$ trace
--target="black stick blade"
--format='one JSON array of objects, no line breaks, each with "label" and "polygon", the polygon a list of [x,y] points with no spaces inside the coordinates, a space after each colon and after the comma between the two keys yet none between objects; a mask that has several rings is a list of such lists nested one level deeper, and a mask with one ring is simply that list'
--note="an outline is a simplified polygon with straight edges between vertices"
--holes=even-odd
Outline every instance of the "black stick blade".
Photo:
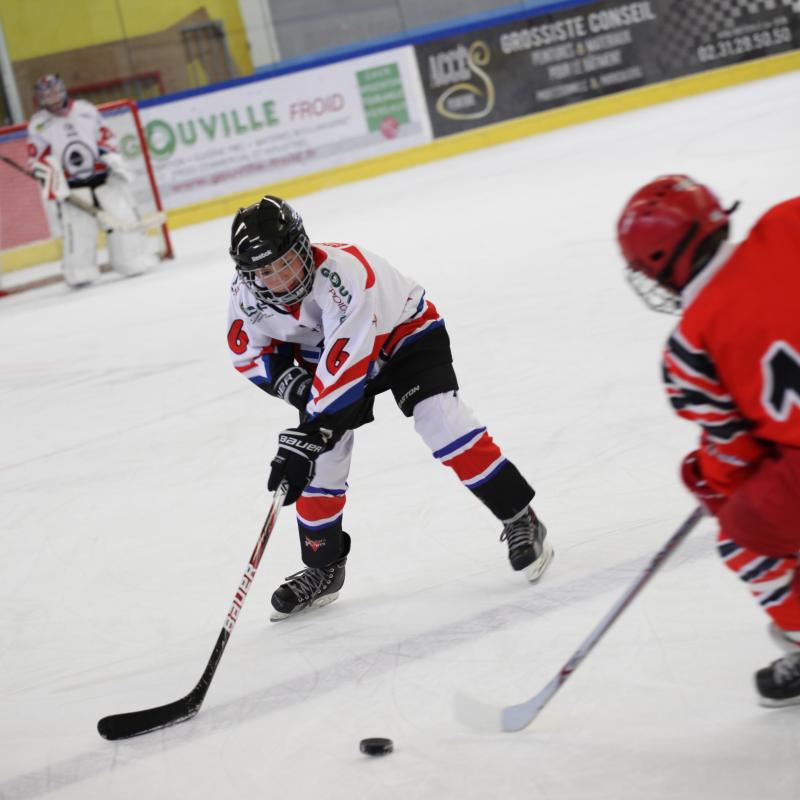
[{"label": "black stick blade", "polygon": [[112,741],[129,738],[171,726],[190,719],[196,715],[200,709],[203,699],[192,692],[184,698],[161,706],[143,710],[107,716],[99,720],[97,727],[100,735],[104,738]]},{"label": "black stick blade", "polygon": [[193,718],[199,711],[243,605],[286,495],[289,486],[283,481],[274,494],[272,504],[218,637],[211,655],[199,682],[187,696],[171,703],[149,709],[108,716],[100,719],[97,726],[100,736],[111,741],[129,738],[171,726]]}]

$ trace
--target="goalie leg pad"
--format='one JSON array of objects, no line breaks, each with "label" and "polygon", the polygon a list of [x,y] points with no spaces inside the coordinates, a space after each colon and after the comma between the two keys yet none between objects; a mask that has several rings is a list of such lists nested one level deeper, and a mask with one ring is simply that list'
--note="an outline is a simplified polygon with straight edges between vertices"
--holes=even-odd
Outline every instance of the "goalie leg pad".
[{"label": "goalie leg pad", "polygon": [[[150,239],[144,231],[113,231],[108,234],[108,250],[110,266],[118,273],[128,276],[139,275],[156,265],[157,258],[153,251]],[[125,181],[112,174],[104,184],[94,191],[101,208],[114,218],[127,225],[136,224],[139,219],[133,198]]]},{"label": "goalie leg pad", "polygon": [[[94,217],[73,205],[65,203],[60,205],[60,213],[63,236],[62,249],[62,267],[65,280],[72,288],[88,284],[99,278],[100,272],[97,263],[97,224]],[[73,190],[73,194],[88,203],[92,203],[91,190],[83,188]]]}]

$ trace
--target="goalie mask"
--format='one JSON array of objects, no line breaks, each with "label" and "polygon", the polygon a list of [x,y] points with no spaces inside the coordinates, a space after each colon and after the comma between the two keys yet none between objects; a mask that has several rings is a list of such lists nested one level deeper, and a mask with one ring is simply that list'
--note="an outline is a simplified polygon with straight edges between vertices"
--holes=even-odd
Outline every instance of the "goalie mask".
[{"label": "goalie mask", "polygon": [[257,203],[238,211],[233,221],[230,254],[243,281],[257,298],[280,311],[286,311],[303,300],[311,290],[314,276],[314,261],[310,243],[299,215],[289,204],[277,197],[267,195]]},{"label": "goalie mask", "polygon": [[651,309],[671,313],[680,312],[680,292],[709,262],[728,235],[729,216],[737,206],[724,210],[715,195],[705,186],[684,175],[669,175],[660,177],[640,188],[626,204],[617,224],[617,238],[626,262],[626,279]]},{"label": "goalie mask", "polygon": [[54,114],[60,114],[67,108],[69,101],[69,97],[63,81],[58,74],[46,74],[37,80],[34,87],[34,98],[38,108],[47,110]]}]

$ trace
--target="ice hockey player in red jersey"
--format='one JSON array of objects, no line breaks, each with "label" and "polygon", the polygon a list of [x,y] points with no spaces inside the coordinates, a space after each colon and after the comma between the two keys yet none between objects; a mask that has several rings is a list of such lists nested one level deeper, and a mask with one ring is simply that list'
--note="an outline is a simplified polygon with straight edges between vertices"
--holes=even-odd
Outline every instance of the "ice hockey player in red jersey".
[{"label": "ice hockey player in red jersey", "polygon": [[545,528],[529,505],[535,493],[460,397],[445,323],[420,286],[379,257],[353,244],[311,244],[298,213],[281,198],[266,196],[257,203],[239,210],[233,221],[230,253],[236,265],[229,306],[228,343],[236,369],[268,394],[288,402],[300,411],[300,425],[282,432],[267,484],[272,492],[285,480],[289,487],[286,504],[295,503],[304,569],[288,578],[272,595],[273,621],[334,601],[342,585],[351,541],[342,524],[355,429],[371,421],[375,395],[390,390],[404,416],[413,417],[416,430],[440,462],[452,469],[460,480],[504,525],[500,539],[506,541],[511,566],[536,582],[554,557]]},{"label": "ice hockey player in red jersey", "polygon": [[[128,187],[132,176],[117,148],[115,138],[95,106],[84,100],[70,98],[60,77],[49,73],[35,83],[35,98],[39,108],[28,124],[28,146],[31,171],[41,180],[44,199],[58,204],[63,237],[62,265],[65,281],[74,288],[88,284],[100,276],[97,262],[97,217],[64,200],[71,196],[102,210],[126,227],[136,225],[139,219],[132,194]],[[116,272],[128,276],[141,274],[157,262],[148,244],[148,236],[141,230],[109,231],[108,248],[110,265]]]},{"label": "ice hockey player in red jersey", "polygon": [[726,565],[745,582],[758,603],[771,618],[770,632],[787,654],[755,674],[761,704],[776,707],[800,702],[800,455],[800,197],[776,205],[760,218],[744,241],[735,246],[728,241],[731,208],[726,210],[708,188],[684,175],[668,175],[648,183],[632,196],[619,218],[617,232],[630,283],[653,309],[679,312],[682,318],[667,341],[663,361],[663,375],[669,400],[678,414],[701,425],[700,447],[685,458],[680,470],[684,483],[719,522],[718,550]]}]

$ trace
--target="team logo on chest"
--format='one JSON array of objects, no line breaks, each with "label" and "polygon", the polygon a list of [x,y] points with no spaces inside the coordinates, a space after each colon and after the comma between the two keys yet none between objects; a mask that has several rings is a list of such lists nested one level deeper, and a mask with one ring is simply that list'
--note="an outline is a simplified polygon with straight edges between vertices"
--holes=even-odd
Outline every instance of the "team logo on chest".
[{"label": "team logo on chest", "polygon": [[62,163],[65,173],[71,177],[83,180],[90,178],[94,174],[95,164],[95,157],[90,147],[82,141],[71,141],[66,147],[63,152],[62,159]]},{"label": "team logo on chest", "polygon": [[352,295],[348,289],[344,286],[341,276],[337,272],[329,270],[327,267],[323,267],[319,272],[328,279],[331,285],[331,294],[335,299],[339,295],[346,305],[352,301]]}]

